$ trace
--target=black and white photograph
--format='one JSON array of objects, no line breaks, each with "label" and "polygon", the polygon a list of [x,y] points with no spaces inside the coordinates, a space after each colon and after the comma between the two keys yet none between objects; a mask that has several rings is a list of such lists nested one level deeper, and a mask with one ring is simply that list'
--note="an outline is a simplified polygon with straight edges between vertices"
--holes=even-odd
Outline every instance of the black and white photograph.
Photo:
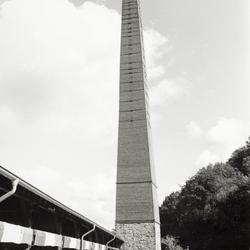
[{"label": "black and white photograph", "polygon": [[250,0],[0,0],[0,250],[224,250],[250,250]]}]

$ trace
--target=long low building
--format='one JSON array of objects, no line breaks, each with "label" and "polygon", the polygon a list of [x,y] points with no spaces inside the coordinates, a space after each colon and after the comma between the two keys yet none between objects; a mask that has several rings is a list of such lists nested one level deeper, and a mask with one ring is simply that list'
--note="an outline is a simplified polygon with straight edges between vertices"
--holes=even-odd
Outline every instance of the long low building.
[{"label": "long low building", "polygon": [[16,243],[13,236],[12,243],[33,245],[46,246],[46,242],[51,242],[50,244],[64,248],[80,249],[83,243],[86,247],[81,249],[103,249],[108,245],[110,249],[115,248],[119,249],[124,242],[113,233],[100,226],[82,215],[74,211],[33,186],[20,178],[6,169],[0,166],[0,242],[4,240],[7,236],[9,228],[13,225],[13,230],[20,232],[21,236],[17,236]]}]

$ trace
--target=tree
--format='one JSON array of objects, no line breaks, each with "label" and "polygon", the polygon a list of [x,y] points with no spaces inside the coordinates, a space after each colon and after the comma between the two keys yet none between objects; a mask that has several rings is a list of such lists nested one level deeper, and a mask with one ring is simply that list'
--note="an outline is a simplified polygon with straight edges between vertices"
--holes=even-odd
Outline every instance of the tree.
[{"label": "tree", "polygon": [[229,164],[233,167],[239,170],[245,175],[250,175],[250,136],[248,141],[247,141],[245,146],[241,148],[234,151],[231,157],[228,161]]},{"label": "tree", "polygon": [[183,247],[190,246],[190,249],[197,249],[202,250],[211,249],[249,249],[250,245],[250,181],[249,170],[250,148],[248,141],[246,146],[235,151],[227,163],[218,163],[214,165],[210,165],[198,171],[198,173],[188,180],[182,188],[180,192],[173,193],[165,198],[160,210],[162,229],[162,236],[171,235],[175,237],[179,237],[179,242]]}]

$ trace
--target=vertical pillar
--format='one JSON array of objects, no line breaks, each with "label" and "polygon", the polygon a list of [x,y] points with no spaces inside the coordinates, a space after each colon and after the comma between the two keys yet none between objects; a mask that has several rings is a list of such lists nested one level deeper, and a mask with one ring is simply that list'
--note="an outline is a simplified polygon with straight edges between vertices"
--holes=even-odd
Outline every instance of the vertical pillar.
[{"label": "vertical pillar", "polygon": [[153,161],[151,151],[150,132],[151,134],[148,107],[147,80],[144,59],[144,53],[142,27],[139,0],[123,0],[122,5],[122,23],[121,46],[120,73],[120,94],[119,117],[118,155],[117,178],[116,203],[116,231],[118,236],[125,240],[124,250],[160,250],[160,237],[159,212],[157,197],[157,190],[155,178]]}]

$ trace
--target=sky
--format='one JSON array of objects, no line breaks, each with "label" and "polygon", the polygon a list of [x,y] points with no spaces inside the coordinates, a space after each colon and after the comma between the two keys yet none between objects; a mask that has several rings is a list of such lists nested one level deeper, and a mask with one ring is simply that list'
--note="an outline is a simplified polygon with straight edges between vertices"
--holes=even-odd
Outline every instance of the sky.
[{"label": "sky", "polygon": [[[118,123],[120,24],[121,1],[115,0],[98,1],[70,0],[0,0],[0,164],[50,195],[98,223],[110,229],[114,227],[115,207],[115,193]],[[250,9],[248,0],[155,0],[142,2],[145,47],[150,89],[149,94],[152,131],[152,142],[160,205],[166,195],[177,190],[200,168],[215,162],[226,161],[233,151],[244,144],[250,134],[250,92],[249,81],[250,77],[249,30],[250,21],[248,15]]]}]

